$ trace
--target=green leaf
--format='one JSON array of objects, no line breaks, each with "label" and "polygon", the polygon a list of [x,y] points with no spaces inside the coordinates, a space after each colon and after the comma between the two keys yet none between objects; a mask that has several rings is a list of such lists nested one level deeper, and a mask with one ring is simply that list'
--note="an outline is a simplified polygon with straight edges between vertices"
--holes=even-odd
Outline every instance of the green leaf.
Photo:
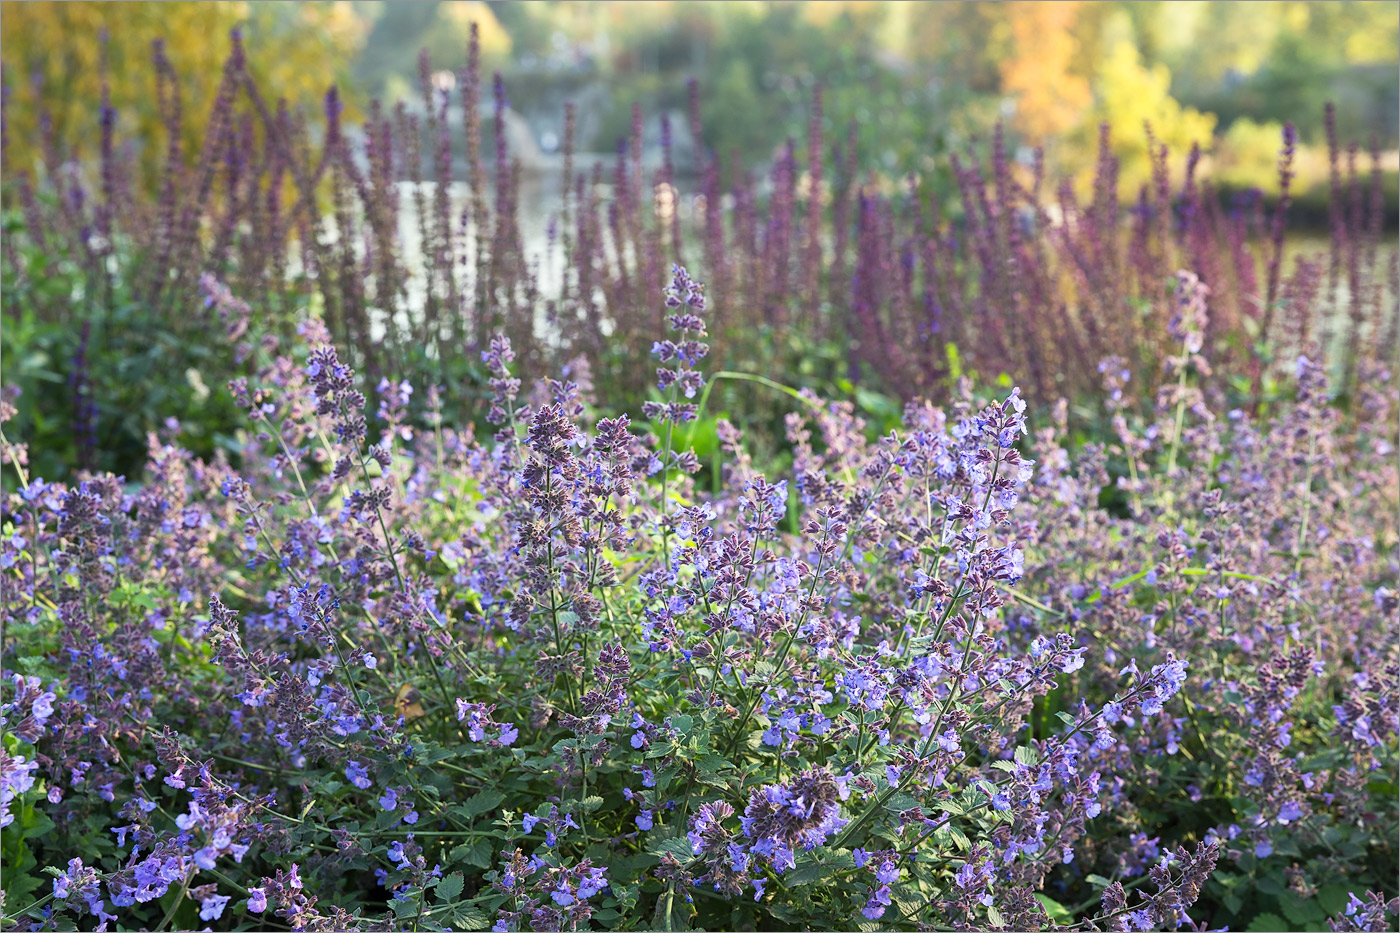
[{"label": "green leaf", "polygon": [[814,883],[824,879],[829,873],[826,865],[819,863],[803,865],[784,873],[783,878],[786,887],[796,887]]},{"label": "green leaf", "polygon": [[[894,905],[899,912],[898,916],[917,919],[919,915],[927,912],[930,905],[928,900],[896,893],[893,899]],[[891,915],[887,914],[885,919],[889,919]]]},{"label": "green leaf", "polygon": [[1068,909],[1058,902],[1043,894],[1036,892],[1035,897],[1046,911],[1051,920],[1057,923],[1073,923],[1073,918]]},{"label": "green leaf", "polygon": [[1014,755],[1015,761],[1028,767],[1036,765],[1036,756],[1034,751],[1030,748],[1026,746],[1020,746],[1016,748]]},{"label": "green leaf", "polygon": [[21,817],[24,839],[34,839],[46,835],[54,829],[56,825],[52,819],[45,813],[37,809],[31,804],[26,804],[23,809]]},{"label": "green leaf", "polygon": [[495,809],[505,798],[505,794],[494,790],[483,790],[464,801],[455,808],[460,815],[470,817],[485,813]]},{"label": "green leaf", "polygon": [[1314,900],[1302,898],[1291,892],[1277,898],[1284,915],[1297,928],[1304,927],[1324,921],[1327,915],[1318,903]]},{"label": "green leaf", "polygon": [[487,839],[478,839],[471,844],[465,856],[465,861],[472,866],[487,870],[492,866],[493,848],[491,841]]},{"label": "green leaf", "polygon": [[895,793],[884,805],[885,809],[897,813],[905,811],[919,806],[919,801],[910,795],[905,793]]},{"label": "green leaf", "polygon": [[1343,912],[1349,901],[1349,894],[1354,890],[1353,886],[1340,882],[1331,882],[1322,886],[1317,893],[1317,901],[1324,912],[1331,917]]},{"label": "green leaf", "polygon": [[[45,880],[41,875],[29,873],[31,869],[37,865],[37,860],[21,838],[11,846],[5,846],[4,856],[5,868],[4,879],[7,901],[14,903],[27,903],[30,899],[26,896],[32,891],[45,885]],[[17,833],[7,832],[13,838]]]},{"label": "green leaf", "polygon": [[798,886],[828,879],[836,873],[854,867],[854,857],[848,852],[842,852],[831,858],[816,859],[810,856],[799,857],[797,867],[782,874],[786,886]]},{"label": "green leaf", "polygon": [[1004,918],[998,909],[994,905],[987,908],[989,924],[994,927],[1001,927],[1005,925]]},{"label": "green leaf", "polygon": [[432,763],[457,757],[458,753],[454,750],[443,747],[434,743],[427,743],[420,751],[418,755],[419,760],[425,763]]},{"label": "green leaf", "polygon": [[454,912],[453,919],[453,925],[462,930],[469,931],[477,931],[486,930],[491,924],[487,915],[475,908],[466,908]]},{"label": "green leaf", "polygon": [[697,772],[696,777],[697,782],[703,785],[711,786],[720,789],[727,789],[730,783],[718,773],[702,771]]},{"label": "green leaf", "polygon": [[1087,882],[1092,885],[1105,888],[1112,884],[1111,880],[1103,876],[1096,874],[1089,874],[1086,878]]},{"label": "green leaf", "polygon": [[1279,933],[1290,930],[1292,926],[1283,918],[1273,913],[1263,913],[1256,916],[1245,929],[1247,933]]},{"label": "green leaf", "polygon": [[683,862],[691,860],[694,854],[690,841],[685,836],[672,837],[653,844],[649,847],[649,851],[656,855],[670,854]]},{"label": "green leaf", "polygon": [[461,871],[450,873],[441,879],[436,888],[436,898],[443,903],[449,903],[456,900],[462,892],[464,884],[464,877]]}]

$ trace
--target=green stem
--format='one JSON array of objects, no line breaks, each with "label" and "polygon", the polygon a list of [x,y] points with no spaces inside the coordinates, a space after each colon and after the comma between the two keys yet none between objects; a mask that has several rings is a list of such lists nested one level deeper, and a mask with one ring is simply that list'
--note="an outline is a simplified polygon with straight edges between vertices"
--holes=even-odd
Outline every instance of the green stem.
[{"label": "green stem", "polygon": [[[823,560],[820,554],[812,579],[802,613],[792,630],[785,633],[786,637],[774,663],[774,679],[781,675],[782,665],[791,646],[806,620],[817,583],[820,578]],[[728,754],[732,756],[737,749],[743,735],[743,730],[759,700],[756,692],[749,699],[729,744]]]},{"label": "green stem", "polygon": [[3,916],[4,921],[12,921],[32,911],[42,907],[54,898],[54,894],[50,894],[13,914]]}]

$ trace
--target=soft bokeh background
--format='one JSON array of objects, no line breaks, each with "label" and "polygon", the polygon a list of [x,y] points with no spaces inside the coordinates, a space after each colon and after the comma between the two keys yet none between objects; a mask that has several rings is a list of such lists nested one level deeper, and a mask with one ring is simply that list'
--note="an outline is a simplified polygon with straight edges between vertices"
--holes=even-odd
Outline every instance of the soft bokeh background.
[{"label": "soft bokeh background", "polygon": [[[419,49],[428,48],[434,72],[462,66],[471,22],[481,27],[484,65],[504,74],[519,135],[530,138],[543,161],[561,144],[563,102],[577,102],[581,148],[606,154],[626,135],[634,102],[648,115],[647,143],[655,145],[659,113],[673,112],[681,170],[685,171],[687,78],[698,78],[702,97],[704,147],[746,166],[766,164],[785,135],[803,138],[815,84],[824,86],[826,124],[838,132],[854,120],[861,164],[880,166],[891,176],[946,172],[946,158],[1003,121],[1023,159],[1040,144],[1052,168],[1087,177],[1099,123],[1136,127],[1146,122],[1177,153],[1200,141],[1216,179],[1226,185],[1272,187],[1281,123],[1291,119],[1301,134],[1299,193],[1325,188],[1323,103],[1333,101],[1342,138],[1375,141],[1394,170],[1400,95],[1400,3],[1272,0],[1248,3],[1155,0],[1128,2],[759,2],[444,2],[357,2],[0,3],[12,161],[28,161],[41,109],[51,112],[56,138],[97,146],[100,61],[106,53],[120,132],[128,137],[156,139],[157,103],[150,63],[151,40],[163,38],[183,82],[191,135],[210,106],[230,27],[243,26],[255,75],[292,101],[316,107],[329,79],[340,84],[352,117],[372,99],[418,101]],[[1115,140],[1124,188],[1134,190],[1149,174],[1145,136],[1120,134]]]}]

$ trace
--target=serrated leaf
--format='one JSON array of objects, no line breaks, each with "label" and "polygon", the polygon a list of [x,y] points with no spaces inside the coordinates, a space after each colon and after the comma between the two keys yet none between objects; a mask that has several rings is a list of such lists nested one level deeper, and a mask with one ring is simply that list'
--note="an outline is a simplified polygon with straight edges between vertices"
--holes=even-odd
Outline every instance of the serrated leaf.
[{"label": "serrated leaf", "polygon": [[920,806],[919,801],[915,798],[908,794],[902,793],[896,793],[885,803],[884,808],[893,812],[902,812]]},{"label": "serrated leaf", "polygon": [[453,918],[453,925],[463,931],[477,931],[486,930],[491,925],[488,917],[482,912],[473,907],[455,911]]},{"label": "serrated leaf", "polygon": [[483,790],[462,802],[456,809],[459,814],[470,817],[485,813],[496,809],[505,798],[503,793],[493,790]]},{"label": "serrated leaf", "polygon": [[1005,925],[1004,918],[996,906],[992,905],[987,908],[989,924],[994,927],[1001,927]]},{"label": "serrated leaf", "polygon": [[603,797],[595,795],[590,795],[585,797],[582,803],[582,809],[587,813],[592,813],[599,809],[603,804]]},{"label": "serrated leaf", "polygon": [[1070,714],[1064,711],[1060,711],[1055,714],[1064,724],[1072,726],[1075,724],[1075,718]]},{"label": "serrated leaf", "polygon": [[783,878],[786,887],[795,887],[810,884],[825,879],[830,873],[828,866],[821,863],[813,863],[805,865],[801,865],[784,873]]},{"label": "serrated leaf", "polygon": [[[893,899],[894,905],[899,912],[899,917],[906,917],[917,920],[918,915],[926,910],[929,906],[928,901],[912,897],[896,894]],[[886,919],[891,919],[887,913]]]},{"label": "serrated leaf", "polygon": [[659,855],[669,854],[682,861],[688,861],[694,857],[694,852],[689,839],[682,837],[672,837],[652,844],[648,849],[652,854]]},{"label": "serrated leaf", "polygon": [[465,861],[472,866],[483,869],[489,869],[492,865],[493,848],[489,839],[478,839],[472,843],[465,857]]},{"label": "serrated leaf", "polygon": [[441,879],[435,889],[435,895],[438,900],[444,903],[454,902],[461,894],[464,884],[464,875],[460,872],[452,872]]},{"label": "serrated leaf", "polygon": [[696,774],[696,781],[701,784],[721,789],[727,789],[729,785],[727,780],[718,774],[710,772],[701,771]]},{"label": "serrated leaf", "polygon": [[1256,916],[1245,929],[1247,933],[1282,933],[1292,928],[1285,919],[1275,914],[1269,913],[1263,913]]},{"label": "serrated leaf", "polygon": [[1013,772],[1016,766],[1014,762],[1002,760],[992,761],[991,766],[995,769],[1005,772]]},{"label": "serrated leaf", "polygon": [[[416,751],[416,756],[421,763],[433,763],[457,757],[459,753],[455,749],[450,749],[435,743],[426,743]],[[412,701],[416,703],[420,698],[410,684],[405,684],[399,691],[397,703],[402,704],[404,700],[409,699],[408,693],[413,692],[415,696]]]},{"label": "serrated leaf", "polygon": [[1027,746],[1020,746],[1015,749],[1014,757],[1015,761],[1028,767],[1036,765],[1036,756],[1034,751]]}]

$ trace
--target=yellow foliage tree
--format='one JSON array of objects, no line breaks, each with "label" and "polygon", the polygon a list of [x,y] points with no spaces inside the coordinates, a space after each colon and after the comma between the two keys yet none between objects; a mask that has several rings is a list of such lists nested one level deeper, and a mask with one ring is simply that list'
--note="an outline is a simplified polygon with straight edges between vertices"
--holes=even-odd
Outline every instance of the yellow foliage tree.
[{"label": "yellow foliage tree", "polygon": [[1082,5],[1080,0],[1011,0],[1005,7],[1005,18],[1010,30],[1010,52],[1000,65],[1003,91],[1017,99],[1015,126],[1036,142],[1045,142],[1078,126],[1093,101],[1089,80],[1073,71],[1079,44],[1072,31]]},{"label": "yellow foliage tree", "polygon": [[349,60],[363,39],[363,25],[348,2],[17,2],[0,2],[0,53],[9,97],[7,116],[9,168],[31,168],[41,153],[40,114],[47,111],[65,156],[93,157],[98,149],[104,34],[111,102],[117,113],[117,133],[149,149],[159,148],[163,134],[156,102],[152,42],[163,38],[167,55],[181,81],[184,152],[193,158],[221,76],[220,65],[230,48],[229,31],[242,27],[250,71],[270,104],[283,97],[293,104],[316,104],[332,83],[343,82]]},{"label": "yellow foliage tree", "polygon": [[1266,179],[1276,178],[1283,126],[1276,122],[1257,123],[1249,118],[1240,118],[1231,123],[1228,129],[1217,142],[1212,174],[1215,179],[1242,187],[1258,185]]},{"label": "yellow foliage tree", "polygon": [[1076,135],[1085,177],[1092,173],[1092,153],[1100,124],[1108,123],[1113,128],[1112,149],[1119,162],[1120,188],[1126,192],[1133,192],[1150,179],[1152,170],[1145,125],[1150,125],[1156,140],[1177,154],[1186,151],[1196,142],[1207,148],[1212,140],[1217,117],[1180,104],[1170,93],[1171,77],[1166,65],[1145,66],[1134,43],[1125,40],[1117,43],[1102,62],[1095,79],[1095,103],[1090,117]]}]

